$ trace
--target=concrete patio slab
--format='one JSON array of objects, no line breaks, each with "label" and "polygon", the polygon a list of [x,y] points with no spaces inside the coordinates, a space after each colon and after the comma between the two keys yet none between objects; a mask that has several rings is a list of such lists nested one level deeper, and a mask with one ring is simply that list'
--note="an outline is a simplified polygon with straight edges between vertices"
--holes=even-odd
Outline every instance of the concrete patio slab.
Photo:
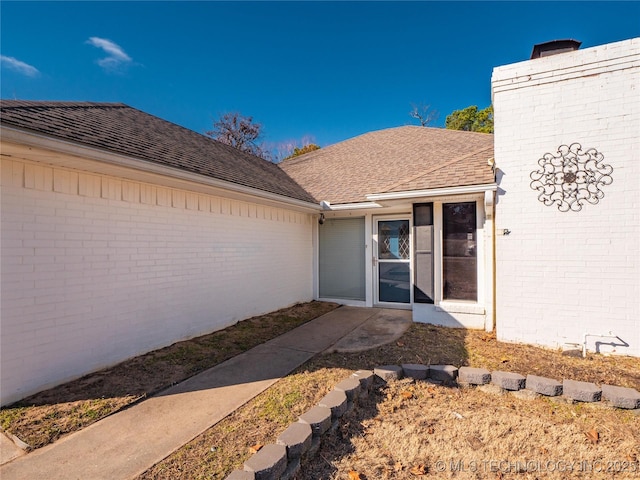
[{"label": "concrete patio slab", "polygon": [[411,310],[377,309],[375,313],[367,322],[362,324],[331,347],[331,351],[342,352],[348,353],[361,351],[384,345],[394,341],[401,337],[412,324],[412,314]]}]

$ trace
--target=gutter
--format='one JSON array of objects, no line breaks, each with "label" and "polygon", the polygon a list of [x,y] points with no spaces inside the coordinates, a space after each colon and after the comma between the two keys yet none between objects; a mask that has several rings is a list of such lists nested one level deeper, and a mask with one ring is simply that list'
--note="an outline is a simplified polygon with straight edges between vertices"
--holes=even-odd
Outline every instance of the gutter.
[{"label": "gutter", "polygon": [[81,145],[65,140],[53,138],[48,136],[2,125],[0,129],[0,140],[48,150],[63,154],[99,161],[108,164],[195,183],[240,194],[298,207],[311,212],[317,212],[321,210],[319,204],[296,199],[254,188],[179,169],[179,168],[156,164],[151,162],[120,154],[110,152],[93,147]]},{"label": "gutter", "polygon": [[472,185],[468,186],[450,187],[431,189],[405,191],[401,192],[383,193],[365,195],[367,199],[373,201],[397,200],[421,197],[428,197],[450,195],[454,195],[474,193],[478,193],[497,190],[497,183],[490,183],[492,184]]},{"label": "gutter", "polygon": [[381,208],[383,206],[375,202],[362,202],[343,204],[337,204],[333,205],[326,201],[321,201],[320,204],[323,210],[328,211],[351,210],[362,209]]}]

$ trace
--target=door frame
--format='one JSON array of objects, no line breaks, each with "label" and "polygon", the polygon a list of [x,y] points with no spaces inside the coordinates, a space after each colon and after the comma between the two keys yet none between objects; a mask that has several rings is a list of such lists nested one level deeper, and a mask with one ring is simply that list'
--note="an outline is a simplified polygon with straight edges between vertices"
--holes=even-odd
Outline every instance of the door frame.
[{"label": "door frame", "polygon": [[[413,235],[413,219],[412,214],[408,213],[402,214],[372,215],[372,282],[373,304],[376,307],[403,309],[411,310],[413,305],[413,279],[414,271],[413,258],[414,254]],[[409,258],[395,263],[407,263],[409,267],[409,286],[410,298],[408,303],[388,302],[383,302],[379,300],[379,265],[380,261],[378,257],[379,250],[378,243],[378,223],[381,221],[395,221],[398,220],[406,220],[409,224],[409,243],[410,247]],[[391,263],[387,260],[383,260],[383,263]]]}]

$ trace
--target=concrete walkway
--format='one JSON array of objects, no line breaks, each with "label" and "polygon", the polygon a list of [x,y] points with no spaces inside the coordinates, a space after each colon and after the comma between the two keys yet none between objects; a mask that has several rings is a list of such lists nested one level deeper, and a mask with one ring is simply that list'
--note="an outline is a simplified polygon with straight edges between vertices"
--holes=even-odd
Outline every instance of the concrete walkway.
[{"label": "concrete walkway", "polygon": [[[368,348],[360,327],[366,324],[393,324],[393,317],[397,318],[398,328],[388,328],[386,339],[391,341],[404,332],[410,323],[408,312],[402,311],[347,307],[341,307],[333,311],[214,367],[127,409],[110,416],[78,432],[69,435],[50,445],[21,456],[0,467],[0,476],[3,480],[40,479],[56,480],[91,479],[130,479],[140,474],[215,424],[315,355],[330,348],[340,341],[349,345],[351,337],[359,349]],[[377,333],[374,344],[380,344],[380,328],[372,327]]]}]

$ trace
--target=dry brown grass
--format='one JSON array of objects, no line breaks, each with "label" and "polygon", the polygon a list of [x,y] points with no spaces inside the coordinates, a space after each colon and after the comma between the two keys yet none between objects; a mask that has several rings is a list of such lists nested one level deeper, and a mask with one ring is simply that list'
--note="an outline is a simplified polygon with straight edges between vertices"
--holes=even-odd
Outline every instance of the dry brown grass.
[{"label": "dry brown grass", "polygon": [[[379,388],[358,409],[347,416],[342,427],[324,439],[321,450],[314,460],[304,463],[300,479],[348,479],[351,471],[358,472],[361,479],[396,478],[507,478],[514,475],[518,478],[612,478],[612,472],[580,472],[578,468],[592,465],[601,468],[602,464],[588,463],[600,460],[629,463],[640,459],[640,417],[630,412],[608,408],[602,405],[572,404],[547,399],[521,400],[511,395],[495,396],[476,389],[451,388],[423,383],[408,384],[401,382]],[[380,365],[410,363],[467,365],[585,381],[606,382],[640,389],[640,358],[591,356],[586,359],[536,347],[501,343],[482,331],[469,331],[414,324],[397,342],[364,352],[327,354],[316,357],[196,439],[143,474],[140,479],[188,479],[223,478],[252,455],[248,447],[273,442],[286,426],[311,407],[338,382],[359,368],[370,369]],[[540,469],[560,465],[559,461],[588,462],[573,465],[574,472],[547,472]],[[599,433],[598,443],[592,443],[584,433],[594,429]],[[461,460],[467,471],[458,473],[452,470]],[[619,472],[615,478],[634,478],[632,472]],[[525,462],[525,472],[516,472],[518,461]]]},{"label": "dry brown grass", "polygon": [[[529,400],[520,399],[510,394],[495,396],[475,388],[452,388],[420,382],[409,383],[401,381],[378,387],[371,396],[343,420],[341,428],[325,437],[318,455],[306,464],[298,480],[340,479],[348,478],[349,472],[357,472],[362,479],[447,478],[474,479],[520,478],[524,479],[607,478],[637,478],[640,474],[640,419],[637,414],[596,404],[570,404],[542,398]],[[598,470],[611,466],[613,471],[585,471],[590,467]],[[594,441],[588,436],[591,431],[598,432],[598,440]]]},{"label": "dry brown grass", "polygon": [[253,347],[265,342],[336,308],[336,304],[325,302],[308,302],[245,320],[222,330],[175,344],[131,359],[110,368],[90,374],[79,379],[39,393],[0,410],[0,425],[6,432],[15,435],[33,448],[38,448],[53,442],[63,435],[79,430],[123,408],[216,365]]}]

